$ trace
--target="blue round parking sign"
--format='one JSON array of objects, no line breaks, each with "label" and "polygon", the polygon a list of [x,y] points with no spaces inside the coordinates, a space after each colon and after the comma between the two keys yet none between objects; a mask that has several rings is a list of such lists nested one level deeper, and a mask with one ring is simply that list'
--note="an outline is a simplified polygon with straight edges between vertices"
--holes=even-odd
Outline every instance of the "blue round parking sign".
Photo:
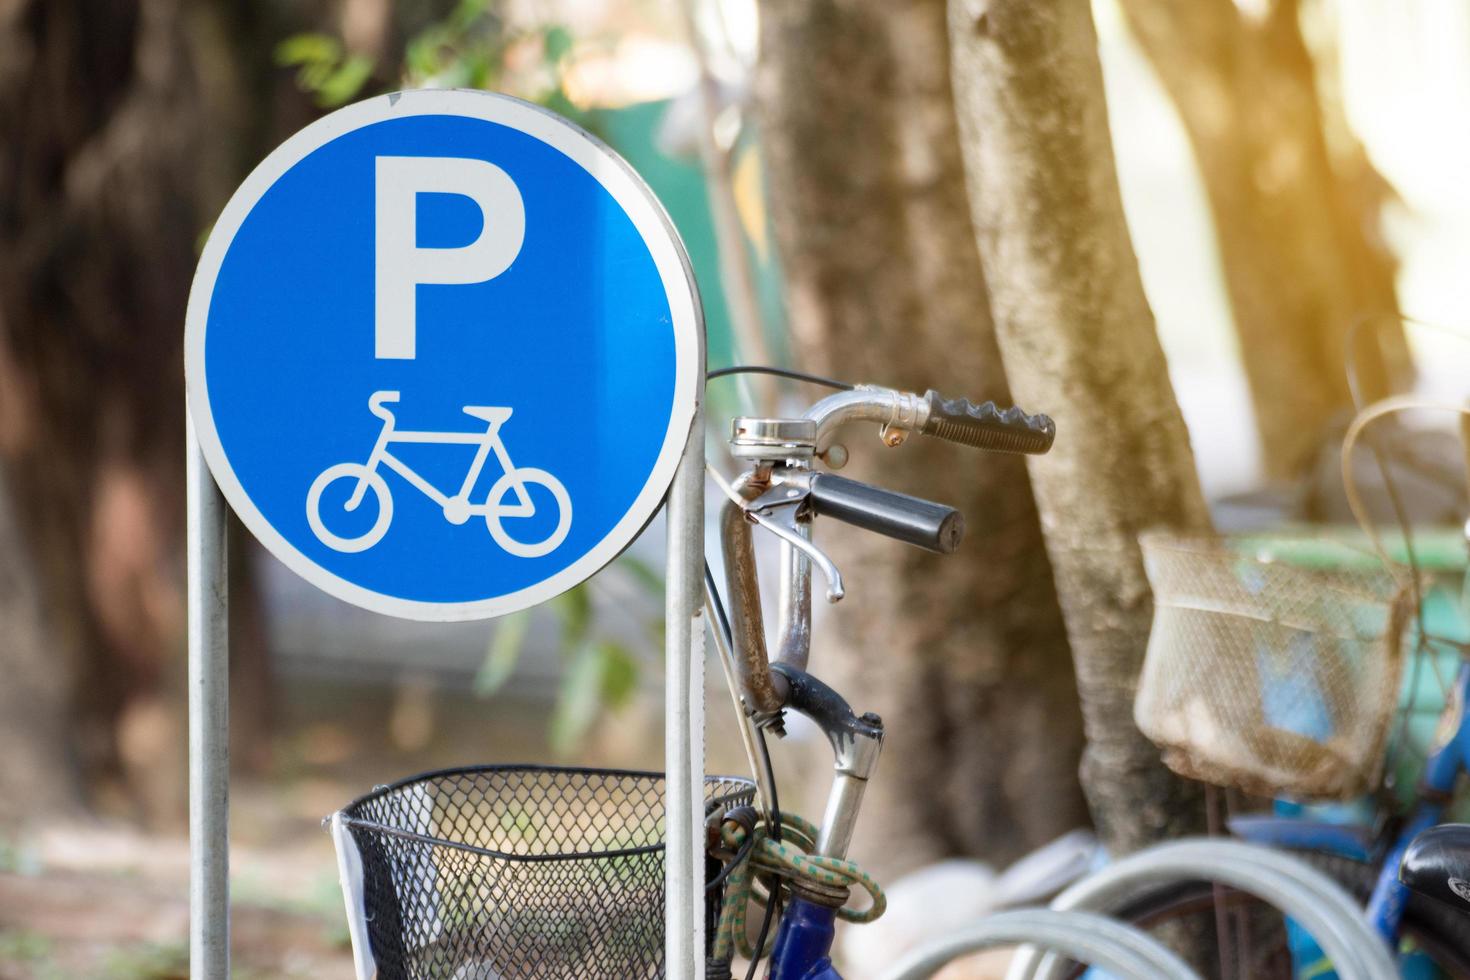
[{"label": "blue round parking sign", "polygon": [[689,433],[698,395],[703,331],[696,290],[681,243],[650,191],[612,150],[545,110],[507,97],[470,91],[417,91],[376,98],[335,112],[290,138],[248,177],[226,207],[205,245],[187,309],[186,356],[189,403],[203,452],[231,507],[275,556],[319,588],[357,605],[408,618],[447,620],[489,617],[533,605],[581,582],[619,553],[651,518],[667,491]]}]

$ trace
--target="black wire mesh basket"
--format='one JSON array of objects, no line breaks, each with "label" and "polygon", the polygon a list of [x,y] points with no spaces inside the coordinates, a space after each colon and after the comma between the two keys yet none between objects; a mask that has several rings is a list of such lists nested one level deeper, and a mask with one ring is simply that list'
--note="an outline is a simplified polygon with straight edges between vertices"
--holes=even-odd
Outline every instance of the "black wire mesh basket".
[{"label": "black wire mesh basket", "polygon": [[[360,858],[360,906],[372,963],[380,980],[628,980],[664,976],[664,777],[661,773],[543,766],[487,766],[446,770],[420,775],[377,790],[353,802],[338,815]],[[708,777],[704,795],[710,804],[740,805],[754,798],[753,784],[740,778]]]}]

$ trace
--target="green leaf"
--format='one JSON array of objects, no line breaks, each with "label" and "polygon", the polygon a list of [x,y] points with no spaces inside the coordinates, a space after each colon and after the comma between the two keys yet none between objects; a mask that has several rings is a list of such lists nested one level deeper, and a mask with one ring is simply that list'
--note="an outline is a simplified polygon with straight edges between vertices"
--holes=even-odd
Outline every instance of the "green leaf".
[{"label": "green leaf", "polygon": [[489,54],[485,50],[475,49],[463,56],[460,62],[460,67],[464,75],[464,81],[467,87],[480,89],[489,88],[494,75]]},{"label": "green leaf", "polygon": [[438,71],[438,55],[439,42],[437,38],[428,36],[428,31],[417,37],[408,44],[405,56],[405,64],[408,74],[419,81],[432,76]]},{"label": "green leaf", "polygon": [[490,0],[461,0],[451,15],[448,22],[462,31],[474,24],[479,18],[487,14]]},{"label": "green leaf", "polygon": [[557,617],[562,627],[562,649],[564,654],[582,647],[589,632],[592,615],[592,607],[590,590],[584,583],[549,601],[548,606]]},{"label": "green leaf", "polygon": [[550,722],[550,740],[553,751],[560,756],[569,755],[574,751],[594,721],[598,712],[602,673],[602,656],[597,648],[588,646],[579,650],[563,680]]},{"label": "green leaf", "polygon": [[332,74],[333,67],[330,63],[322,62],[315,62],[304,65],[299,69],[297,77],[298,85],[302,90],[319,95],[322,86]]},{"label": "green leaf", "polygon": [[437,85],[447,88],[463,88],[470,87],[471,74],[465,63],[456,52],[456,56],[443,64],[435,79]]},{"label": "green leaf", "polygon": [[602,700],[608,708],[617,709],[625,706],[631,699],[637,688],[640,671],[639,664],[630,650],[619,642],[607,640],[599,644],[598,649],[601,660],[601,678],[600,691]]},{"label": "green leaf", "polygon": [[475,694],[484,697],[492,696],[500,690],[514,673],[522,651],[530,620],[530,611],[520,611],[506,616],[500,619],[491,638],[486,656],[474,680]]},{"label": "green leaf", "polygon": [[664,593],[664,576],[662,572],[647,562],[630,554],[625,554],[618,559],[615,567],[629,574],[637,583],[645,588],[651,596],[662,597]]},{"label": "green leaf", "polygon": [[364,55],[353,55],[326,77],[317,87],[317,102],[325,108],[335,108],[346,103],[356,96],[371,76],[374,69],[374,60]]},{"label": "green leaf", "polygon": [[286,38],[278,43],[274,51],[275,60],[281,66],[291,66],[318,63],[336,63],[342,56],[342,48],[340,42],[330,35],[319,33],[301,33]]},{"label": "green leaf", "polygon": [[547,28],[543,36],[543,54],[545,62],[552,67],[558,66],[572,51],[574,40],[572,34],[566,27],[559,25],[554,25]]}]

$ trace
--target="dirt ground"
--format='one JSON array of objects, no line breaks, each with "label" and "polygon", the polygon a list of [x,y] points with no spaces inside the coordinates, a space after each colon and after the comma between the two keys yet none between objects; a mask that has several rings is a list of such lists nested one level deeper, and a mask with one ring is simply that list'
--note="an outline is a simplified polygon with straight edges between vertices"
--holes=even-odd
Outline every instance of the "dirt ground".
[{"label": "dirt ground", "polygon": [[[25,840],[7,855],[0,871],[0,977],[4,980],[165,980],[188,977],[188,846],[182,837],[151,837],[132,829],[98,824],[55,827]],[[233,916],[231,924],[236,978],[350,978],[352,969],[329,840],[295,835],[268,850],[239,844],[232,849]]]},{"label": "dirt ground", "polygon": [[[546,738],[549,704],[500,698],[490,702],[408,686],[322,684],[289,684],[269,774],[233,776],[231,806],[232,957],[235,977],[250,980],[305,978],[349,980],[353,974],[334,853],[321,819],[374,786],[425,770],[464,764],[553,760]],[[124,821],[100,819],[42,826],[17,834],[0,833],[0,980],[173,980],[188,977],[188,848],[182,812],[174,827],[147,833]],[[662,716],[658,692],[650,692],[622,716],[599,723],[573,761],[577,764],[661,768]],[[729,733],[711,738],[710,771],[739,771],[738,741]]]}]

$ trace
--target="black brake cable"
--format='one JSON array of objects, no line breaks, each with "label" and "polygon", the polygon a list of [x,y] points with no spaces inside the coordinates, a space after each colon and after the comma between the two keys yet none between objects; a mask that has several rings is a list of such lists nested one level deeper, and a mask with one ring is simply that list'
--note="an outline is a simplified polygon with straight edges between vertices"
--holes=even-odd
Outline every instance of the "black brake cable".
[{"label": "black brake cable", "polygon": [[[739,374],[761,374],[818,385],[841,391],[855,390],[856,385],[795,370],[762,365],[737,365],[708,372],[706,380]],[[745,980],[754,980],[773,921],[778,916],[781,905],[781,881],[778,876],[774,880],[765,908],[755,947],[756,953],[750,964]],[[728,641],[732,636],[725,609],[707,562],[705,573],[717,622],[716,628],[721,629]],[[781,811],[774,777],[770,787],[771,835],[774,840],[782,841]],[[773,772],[767,737],[764,728],[756,727],[757,742],[766,771]],[[722,870],[717,880],[723,880],[738,861]]]},{"label": "black brake cable", "polygon": [[[707,559],[704,563],[704,576],[715,618],[714,628],[719,630],[725,641],[727,649],[733,650],[733,636],[725,606]],[[772,775],[770,788],[771,798],[769,805],[772,818],[772,838],[779,842],[783,839],[778,792],[776,781]],[[766,772],[774,773],[764,728],[757,726],[755,730],[757,737],[757,744],[762,754],[762,760]]]},{"label": "black brake cable", "polygon": [[708,372],[706,376],[707,381],[722,377],[739,374],[762,374],[824,386],[838,390],[849,391],[855,389],[855,385],[837,380],[790,369],[761,365],[737,365]]},{"label": "black brake cable", "polygon": [[737,867],[748,858],[757,841],[756,835],[751,833],[741,845],[732,858],[713,879],[706,883],[705,888],[706,892],[713,891],[725,882]]},{"label": "black brake cable", "polygon": [[754,980],[759,962],[764,956],[764,950],[771,924],[781,905],[780,889],[782,880],[778,877],[773,879],[774,883],[766,905],[756,943],[754,948],[755,952],[745,976],[745,980]]},{"label": "black brake cable", "polygon": [[[769,931],[774,919],[778,917],[782,903],[781,892],[783,880],[778,876],[771,879],[770,891],[755,946],[755,954],[744,980],[754,980],[758,963],[762,957]],[[778,842],[782,840],[781,814],[776,783],[773,775],[771,783],[772,838]],[[757,727],[756,731],[758,739],[758,746],[762,754],[766,771],[773,772],[765,729]]]},{"label": "black brake cable", "polygon": [[[756,953],[744,980],[753,980],[773,921],[781,904],[781,881],[779,877],[774,880],[763,914],[762,921],[755,947]],[[729,648],[733,649],[732,634],[725,606],[707,559],[704,563],[704,576],[714,614],[713,628],[720,630]],[[782,841],[781,814],[776,780],[773,775],[770,781],[771,798],[769,802],[772,822],[771,835],[774,840]],[[757,725],[755,732],[765,771],[774,773],[765,730]],[[724,881],[740,862],[742,856],[738,853],[735,859],[725,867],[707,888]],[[816,378],[815,383],[841,384]],[[738,369],[725,369],[725,373],[735,373]],[[751,834],[748,841],[753,845],[755,835]]]}]

